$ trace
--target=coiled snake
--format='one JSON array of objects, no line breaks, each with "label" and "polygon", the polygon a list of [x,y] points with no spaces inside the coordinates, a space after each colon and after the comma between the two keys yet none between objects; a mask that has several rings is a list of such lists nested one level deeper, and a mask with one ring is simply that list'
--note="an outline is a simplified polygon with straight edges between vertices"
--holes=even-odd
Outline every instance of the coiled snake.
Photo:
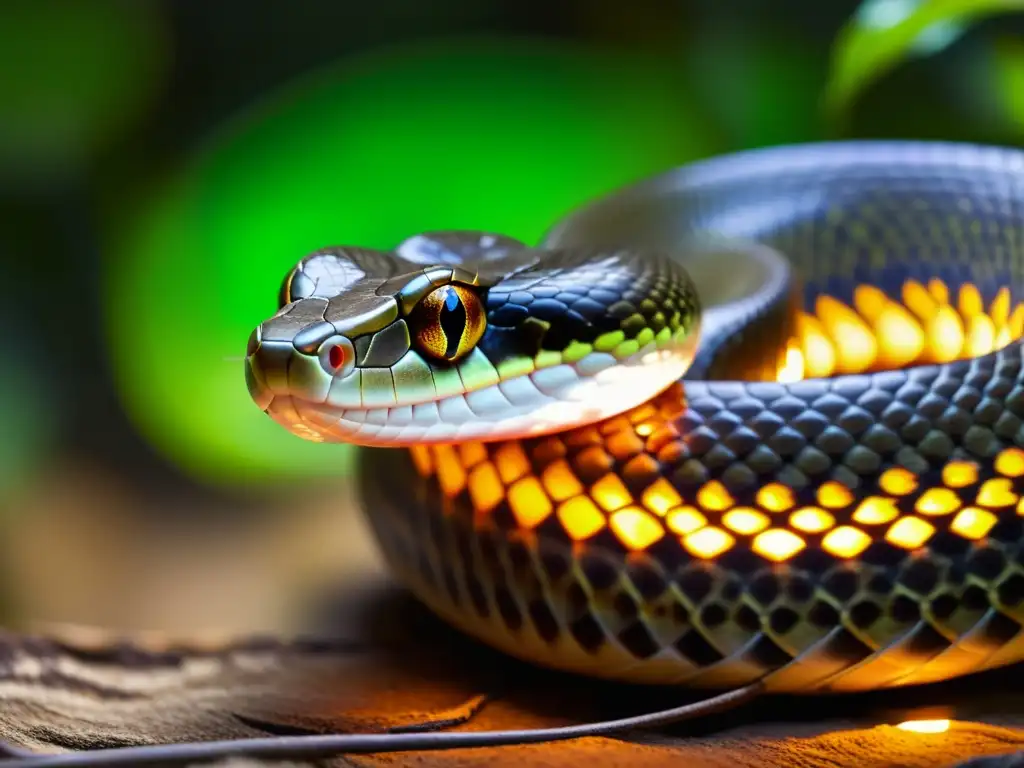
[{"label": "coiled snake", "polygon": [[1024,153],[1000,148],[916,142],[856,142],[772,148],[699,162],[625,190],[570,215],[535,248],[496,233],[442,232],[411,237],[392,251],[327,248],[303,258],[283,281],[280,310],[252,332],[244,365],[250,394],[261,409],[301,438],[366,444],[359,476],[371,525],[393,573],[437,613],[472,635],[512,655],[568,671],[628,681],[720,688],[761,680],[769,691],[855,690],[935,681],[1024,659],[1024,378],[1021,367],[1024,300]]}]

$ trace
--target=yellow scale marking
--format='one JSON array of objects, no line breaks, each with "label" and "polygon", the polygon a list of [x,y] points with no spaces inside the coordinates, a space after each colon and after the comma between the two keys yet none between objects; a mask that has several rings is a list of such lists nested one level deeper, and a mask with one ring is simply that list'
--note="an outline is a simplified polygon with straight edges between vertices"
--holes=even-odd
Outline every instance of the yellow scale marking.
[{"label": "yellow scale marking", "polygon": [[[722,483],[712,479],[699,487],[692,499],[685,499],[666,477],[656,478],[636,500],[612,465],[589,485],[579,478],[561,447],[536,477],[522,445],[513,441],[489,449],[480,443],[418,447],[412,451],[414,465],[421,476],[436,476],[443,493],[451,499],[466,489],[479,521],[505,500],[519,526],[530,531],[554,515],[572,541],[584,541],[608,527],[628,551],[644,550],[669,535],[694,557],[714,559],[746,539],[752,550],[771,562],[785,563],[808,546],[808,536],[815,536],[823,549],[838,558],[855,558],[879,538],[911,551],[923,547],[938,530],[933,522],[945,517],[950,531],[973,542],[983,539],[999,520],[993,511],[1013,506],[1024,517],[1024,501],[1014,489],[1014,480],[1024,476],[1024,448],[1009,447],[996,454],[992,465],[997,476],[984,481],[970,499],[961,490],[979,482],[978,463],[954,458],[941,469],[942,484],[917,495],[912,514],[900,514],[900,498],[919,491],[919,478],[907,468],[892,467],[880,474],[877,493],[858,500],[848,486],[831,480],[816,490],[817,506],[796,507],[793,490],[776,481],[758,489],[753,506],[740,506]],[[1000,291],[987,311],[975,286],[965,285],[955,299],[943,281],[933,280],[926,285],[908,280],[899,303],[875,288],[861,286],[855,291],[853,308],[827,296],[817,300],[816,313],[798,317],[797,334],[783,360],[778,380],[861,372],[883,367],[945,361],[988,353],[1024,334],[1024,304],[1011,309],[1009,291]],[[634,454],[653,433],[654,408],[649,408],[631,421],[624,417],[605,424],[601,441],[593,430],[577,434],[583,451],[592,453],[595,465],[604,458],[599,441],[616,452],[638,441]],[[616,331],[597,339],[592,349],[621,351],[624,341]],[[849,522],[837,526],[836,514],[847,509]]]}]

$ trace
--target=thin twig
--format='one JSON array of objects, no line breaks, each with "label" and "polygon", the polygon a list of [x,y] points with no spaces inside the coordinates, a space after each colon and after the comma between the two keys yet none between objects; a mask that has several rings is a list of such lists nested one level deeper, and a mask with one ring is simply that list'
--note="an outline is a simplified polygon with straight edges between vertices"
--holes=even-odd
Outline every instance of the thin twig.
[{"label": "thin twig", "polygon": [[53,755],[36,755],[7,745],[8,753],[17,755],[17,759],[0,761],[1,768],[105,768],[115,766],[177,766],[240,757],[260,759],[297,760],[325,759],[348,753],[375,753],[497,747],[560,741],[665,725],[730,710],[751,700],[763,691],[763,684],[758,682],[701,701],[652,713],[613,720],[553,728],[493,731],[317,735],[246,739],[119,748]]}]

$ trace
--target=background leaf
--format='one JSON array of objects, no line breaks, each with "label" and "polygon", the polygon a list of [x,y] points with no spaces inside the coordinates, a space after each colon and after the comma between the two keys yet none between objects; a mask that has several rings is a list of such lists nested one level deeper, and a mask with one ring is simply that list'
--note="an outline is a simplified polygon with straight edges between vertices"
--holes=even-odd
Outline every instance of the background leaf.
[{"label": "background leaf", "polygon": [[57,0],[8,0],[0,5],[0,125],[0,180],[34,184],[78,165],[100,148],[114,143],[135,120],[141,119],[159,95],[169,65],[167,36],[154,2],[125,3],[118,0],[80,0],[74,4]]},{"label": "background leaf", "polygon": [[866,0],[837,36],[833,51],[829,81],[824,94],[826,111],[831,119],[841,121],[857,96],[871,84],[905,59],[937,53],[959,38],[969,26],[985,18],[1004,13],[1024,11],[1024,0]]},{"label": "background leaf", "polygon": [[999,98],[995,100],[1001,111],[1001,117],[1010,122],[1017,131],[1024,131],[1024,42],[1017,37],[1005,36],[996,40],[992,48],[992,68],[993,82]]}]

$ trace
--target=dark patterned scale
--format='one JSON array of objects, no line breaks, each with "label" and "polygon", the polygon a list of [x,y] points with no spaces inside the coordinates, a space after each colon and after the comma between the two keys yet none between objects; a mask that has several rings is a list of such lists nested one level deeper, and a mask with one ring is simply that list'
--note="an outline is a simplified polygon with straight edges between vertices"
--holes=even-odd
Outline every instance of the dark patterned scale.
[{"label": "dark patterned scale", "polygon": [[[926,547],[909,549],[877,536],[894,525],[862,525],[855,522],[856,502],[831,511],[838,526],[862,530],[876,539],[854,558],[833,557],[820,547],[823,535],[800,534],[807,546],[781,564],[759,556],[749,549],[754,537],[737,535],[732,547],[710,560],[694,556],[670,530],[643,550],[630,552],[608,522],[614,515],[601,511],[600,530],[577,542],[556,511],[526,531],[506,500],[484,516],[475,508],[471,485],[446,499],[430,474],[403,492],[366,483],[370,518],[392,568],[444,617],[507,651],[588,674],[665,683],[712,686],[737,684],[765,676],[771,686],[790,690],[823,686],[844,689],[922,682],[1009,661],[1018,653],[1024,614],[1024,558],[1021,547],[1022,521],[1015,502],[991,513],[999,520],[982,540],[972,541],[950,531],[955,514],[926,518],[935,529]],[[555,462],[565,461],[579,480],[595,476],[595,463],[622,476],[638,498],[685,463],[685,437],[666,438],[657,422],[680,407],[680,388],[660,398],[658,417],[610,422],[572,447],[580,432],[557,439],[564,449],[554,461],[551,438],[523,442],[530,464],[526,475],[542,477]],[[416,472],[408,455],[397,450],[367,453],[364,479]],[[410,570],[409,550],[427,552],[433,572],[429,582]],[[914,511],[925,490],[919,490],[898,499],[899,519],[925,519]],[[480,465],[501,463],[500,450],[489,445],[480,464],[460,463],[469,478]],[[734,507],[757,507],[756,493],[736,492]],[[434,591],[424,584],[456,580],[452,589]],[[1024,480],[1011,482],[1013,496],[1024,494]],[[702,510],[713,525],[725,528],[711,510]],[[635,454],[621,447],[629,441],[642,446]]]},{"label": "dark patterned scale", "polygon": [[[459,627],[516,656],[581,673],[637,681],[722,688],[763,678],[773,690],[864,689],[931,681],[1012,663],[1024,658],[1024,389],[1019,340],[975,359],[789,383],[740,380],[752,350],[778,349],[790,333],[784,310],[745,319],[710,359],[699,360],[687,381],[619,418],[558,435],[521,441],[366,452],[361,476],[371,523],[392,569],[433,609]],[[1006,285],[1015,304],[1024,296],[1024,155],[1013,151],[937,144],[866,143],[769,150],[701,163],[629,190],[569,217],[544,243],[552,248],[653,246],[664,250],[703,235],[760,241],[788,256],[801,279],[800,304],[810,312],[821,293],[852,304],[856,285],[874,285],[896,298],[905,280],[941,278],[952,290],[971,283],[987,307]],[[543,300],[498,284],[491,291],[490,316],[514,321],[524,303]],[[374,480],[411,477],[409,484]]]}]

